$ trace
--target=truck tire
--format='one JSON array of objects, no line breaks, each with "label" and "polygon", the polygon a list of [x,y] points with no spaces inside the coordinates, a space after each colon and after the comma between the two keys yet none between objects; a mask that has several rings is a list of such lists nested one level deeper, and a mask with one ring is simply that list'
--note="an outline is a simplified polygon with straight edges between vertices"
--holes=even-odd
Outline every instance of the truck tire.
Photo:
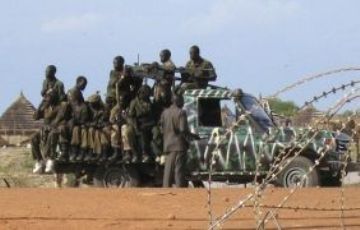
[{"label": "truck tire", "polygon": [[139,175],[137,171],[133,168],[127,168],[127,169],[119,167],[111,167],[107,169],[106,170],[104,174],[103,181],[104,187],[111,188],[122,188],[139,187],[140,183]]},{"label": "truck tire", "polygon": [[309,168],[313,166],[314,164],[311,160],[305,157],[301,156],[297,156],[293,161],[286,166],[278,176],[278,179],[276,183],[281,186],[286,188],[291,187],[297,186],[304,187],[315,187],[320,185],[319,182],[320,182],[318,170],[314,169],[311,173],[309,173],[304,181],[304,183],[300,184],[302,179],[303,175],[309,172]]}]

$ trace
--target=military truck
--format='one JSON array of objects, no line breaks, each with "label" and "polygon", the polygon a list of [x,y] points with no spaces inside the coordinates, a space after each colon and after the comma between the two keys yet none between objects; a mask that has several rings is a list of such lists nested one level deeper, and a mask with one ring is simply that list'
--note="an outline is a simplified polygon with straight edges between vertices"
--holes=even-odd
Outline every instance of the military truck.
[{"label": "military truck", "polygon": [[[296,186],[340,186],[341,171],[345,164],[347,148],[350,138],[344,134],[337,135],[327,130],[320,130],[316,132],[310,129],[296,129],[277,127],[272,117],[255,97],[240,90],[232,90],[221,88],[208,89],[188,90],[184,93],[185,103],[184,109],[187,111],[189,124],[192,132],[200,136],[200,140],[192,142],[188,152],[187,169],[187,180],[196,187],[203,186],[203,181],[208,179],[211,168],[212,181],[226,182],[240,184],[245,184],[253,181],[257,172],[256,178],[260,180],[265,177],[280,156],[291,157],[297,155],[277,176],[273,183],[279,186],[287,187]],[[83,164],[57,163],[55,168],[57,173],[70,173],[86,174],[92,179],[95,186],[106,187],[121,187],[160,186],[162,182],[162,175],[163,167],[157,163],[124,164],[122,161],[111,164]],[[319,158],[323,151],[327,152],[313,171],[307,173]],[[306,175],[306,179],[302,180],[303,175]]]}]

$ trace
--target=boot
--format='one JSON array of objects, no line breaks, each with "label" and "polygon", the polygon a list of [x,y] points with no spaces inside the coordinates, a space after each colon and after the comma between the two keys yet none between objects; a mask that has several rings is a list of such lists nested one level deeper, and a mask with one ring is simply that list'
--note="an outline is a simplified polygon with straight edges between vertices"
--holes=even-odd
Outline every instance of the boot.
[{"label": "boot", "polygon": [[98,161],[100,162],[98,163],[102,163],[106,161],[107,161],[107,153],[109,148],[105,146],[103,146],[102,149],[102,151],[100,155]]},{"label": "boot", "polygon": [[89,151],[85,151],[85,156],[83,160],[83,161],[88,162],[90,162],[92,158],[93,153],[92,153],[91,149],[90,151],[88,150]]},{"label": "boot", "polygon": [[151,158],[148,154],[144,153],[142,158],[142,162],[145,163],[149,163],[151,160]]},{"label": "boot", "polygon": [[120,148],[114,148],[114,152],[113,153],[108,159],[108,161],[113,163],[114,162],[119,158],[121,157],[121,153],[122,153]]},{"label": "boot", "polygon": [[60,144],[60,152],[56,159],[56,161],[62,162],[66,162],[68,159],[68,154],[69,156],[68,149],[68,145],[66,144]]},{"label": "boot", "polygon": [[71,146],[71,150],[69,160],[71,162],[75,162],[77,155],[79,152],[79,148],[76,146]]},{"label": "boot", "polygon": [[34,174],[41,174],[44,170],[44,162],[42,161],[37,161],[34,166],[33,171]]},{"label": "boot", "polygon": [[86,154],[86,150],[84,149],[80,149],[78,156],[76,158],[77,163],[78,162],[82,162],[83,161]]},{"label": "boot", "polygon": [[101,154],[92,153],[90,161],[92,162],[96,162],[99,161]]},{"label": "boot", "polygon": [[54,161],[50,159],[49,158],[46,162],[45,169],[45,173],[49,174],[54,172]]},{"label": "boot", "polygon": [[141,158],[137,155],[139,154],[133,154],[133,156],[131,162],[134,163],[138,163],[140,159]]}]

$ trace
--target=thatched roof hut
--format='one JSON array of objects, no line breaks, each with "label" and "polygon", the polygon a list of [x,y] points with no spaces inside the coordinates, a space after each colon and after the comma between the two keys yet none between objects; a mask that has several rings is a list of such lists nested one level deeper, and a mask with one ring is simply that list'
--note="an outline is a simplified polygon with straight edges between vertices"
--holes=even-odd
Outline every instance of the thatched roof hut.
[{"label": "thatched roof hut", "polygon": [[36,109],[30,101],[26,98],[21,91],[20,95],[10,106],[2,115],[0,118],[0,133],[3,135],[28,135],[34,132],[39,129],[42,125],[42,121],[34,121],[33,115]]}]

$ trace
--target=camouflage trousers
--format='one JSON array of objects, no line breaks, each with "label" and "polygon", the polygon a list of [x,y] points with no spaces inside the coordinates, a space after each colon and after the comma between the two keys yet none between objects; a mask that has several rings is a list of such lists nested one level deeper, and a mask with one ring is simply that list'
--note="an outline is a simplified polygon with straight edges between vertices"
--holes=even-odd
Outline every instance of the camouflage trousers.
[{"label": "camouflage trousers", "polygon": [[110,142],[110,129],[107,127],[103,128],[89,128],[88,133],[88,141],[89,149],[92,150],[93,153],[97,154],[101,154],[104,146],[109,146]]},{"label": "camouflage trousers", "polygon": [[32,136],[31,143],[32,155],[34,160],[39,161],[47,159],[54,159],[57,155],[56,151],[59,144],[69,144],[69,133],[67,127],[64,125],[62,125],[57,128],[44,127],[39,131]]},{"label": "camouflage trousers", "polygon": [[72,129],[71,142],[71,146],[75,146],[80,148],[83,149],[88,149],[89,147],[89,142],[88,133],[89,133],[87,128],[78,126],[74,126]]},{"label": "camouflage trousers", "polygon": [[114,148],[120,148],[124,151],[128,151],[132,150],[132,151],[136,152],[136,148],[135,139],[136,141],[135,133],[132,127],[126,124],[125,124],[120,127],[118,126],[120,125],[114,125],[112,126],[111,135],[111,146]]}]

